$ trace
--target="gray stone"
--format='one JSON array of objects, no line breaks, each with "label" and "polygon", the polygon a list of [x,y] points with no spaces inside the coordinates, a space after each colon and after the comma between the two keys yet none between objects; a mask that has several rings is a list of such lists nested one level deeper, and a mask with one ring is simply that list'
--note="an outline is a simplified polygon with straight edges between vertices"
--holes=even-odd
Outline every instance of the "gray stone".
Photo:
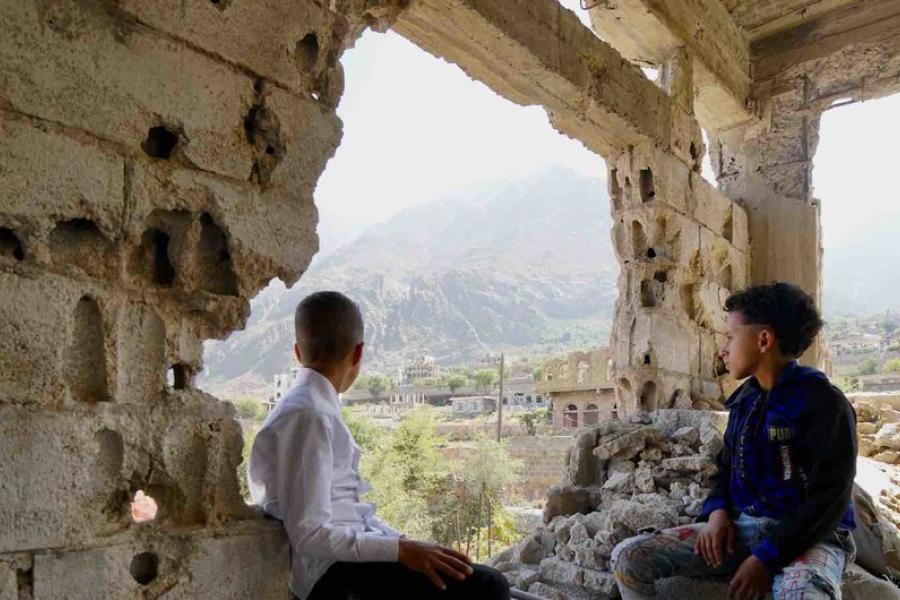
[{"label": "gray stone", "polygon": [[582,585],[584,580],[584,569],[572,563],[550,557],[540,562],[539,572],[541,580],[545,582],[567,585]]}]

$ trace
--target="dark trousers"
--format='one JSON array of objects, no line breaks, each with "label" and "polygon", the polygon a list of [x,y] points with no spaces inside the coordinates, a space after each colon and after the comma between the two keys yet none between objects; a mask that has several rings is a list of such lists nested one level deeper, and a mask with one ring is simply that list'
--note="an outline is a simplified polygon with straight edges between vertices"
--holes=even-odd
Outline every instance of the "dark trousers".
[{"label": "dark trousers", "polygon": [[442,577],[448,588],[443,592],[424,575],[411,570],[399,563],[391,562],[338,562],[331,566],[313,588],[308,600],[389,600],[409,598],[419,600],[510,600],[509,582],[498,570],[482,565],[473,565],[474,573],[461,582],[446,576]]}]

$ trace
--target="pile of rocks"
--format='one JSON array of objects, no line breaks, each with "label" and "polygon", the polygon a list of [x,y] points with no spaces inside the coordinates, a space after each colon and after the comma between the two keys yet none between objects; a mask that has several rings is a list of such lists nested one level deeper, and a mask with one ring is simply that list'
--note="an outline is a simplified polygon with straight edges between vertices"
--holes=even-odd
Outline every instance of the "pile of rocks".
[{"label": "pile of rocks", "polygon": [[[546,501],[542,524],[519,543],[492,558],[489,563],[505,574],[514,587],[550,600],[602,600],[620,598],[609,563],[614,545],[646,528],[664,529],[694,522],[709,491],[709,478],[715,471],[715,457],[722,446],[722,433],[727,422],[727,413],[690,410],[659,410],[652,418],[643,413],[622,421],[607,421],[577,438],[567,457],[563,485],[551,487]],[[865,533],[865,560],[858,563],[874,572],[896,574],[900,563],[900,536],[884,509],[883,502],[874,502],[858,486],[853,500],[858,506],[859,533]],[[675,578],[657,584],[661,598],[727,597],[727,584]],[[845,597],[893,597],[894,587],[854,564],[845,575]]]},{"label": "pile of rocks", "polygon": [[715,470],[714,459],[722,445],[722,433],[728,417],[724,413],[670,410],[657,412],[653,419],[641,413],[626,421],[607,421],[578,437],[568,455],[564,484],[551,488],[545,505],[544,523],[517,545],[494,557],[491,564],[506,574],[514,587],[548,598],[602,599],[619,597],[608,565],[614,545],[647,527],[663,529],[693,522],[709,489],[709,477]]},{"label": "pile of rocks", "polygon": [[857,427],[859,446],[859,454],[887,464],[900,464],[900,411],[895,410],[888,404],[877,405],[873,402],[854,400],[853,404],[857,415]]}]

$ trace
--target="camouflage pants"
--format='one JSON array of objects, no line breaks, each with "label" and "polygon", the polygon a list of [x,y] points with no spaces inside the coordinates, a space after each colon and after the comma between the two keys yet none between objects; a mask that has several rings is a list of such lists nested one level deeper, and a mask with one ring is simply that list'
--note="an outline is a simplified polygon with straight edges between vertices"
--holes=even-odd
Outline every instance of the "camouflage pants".
[{"label": "camouflage pants", "polygon": [[[659,531],[646,532],[625,540],[616,546],[611,557],[612,568],[624,600],[642,600],[655,597],[655,581],[672,576],[729,578],[750,554],[750,548],[763,541],[777,521],[773,519],[742,514],[734,522],[736,533],[735,553],[729,556],[723,549],[723,563],[717,567],[709,567],[702,556],[694,553],[694,542],[705,524],[700,523]],[[840,528],[828,539],[813,546],[773,578],[772,595],[775,600],[840,600],[843,569],[854,559],[855,549],[850,533]]]}]

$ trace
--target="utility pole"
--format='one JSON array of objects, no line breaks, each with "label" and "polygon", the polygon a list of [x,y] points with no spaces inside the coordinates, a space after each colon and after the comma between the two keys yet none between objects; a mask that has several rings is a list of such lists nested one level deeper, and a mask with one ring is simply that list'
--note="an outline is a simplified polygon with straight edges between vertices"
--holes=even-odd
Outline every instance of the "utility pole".
[{"label": "utility pole", "polygon": [[502,352],[500,355],[499,384],[498,411],[497,412],[497,442],[502,442],[502,425],[503,403],[504,373],[504,355]]}]

